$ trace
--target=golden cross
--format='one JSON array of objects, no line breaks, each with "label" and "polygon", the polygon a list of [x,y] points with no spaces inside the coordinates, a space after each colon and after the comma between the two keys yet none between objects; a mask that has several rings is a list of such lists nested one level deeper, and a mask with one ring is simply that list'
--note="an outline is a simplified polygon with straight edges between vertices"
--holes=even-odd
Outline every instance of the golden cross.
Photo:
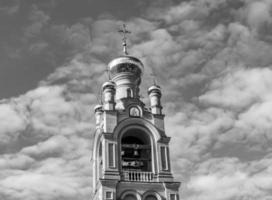
[{"label": "golden cross", "polygon": [[117,31],[123,35],[122,41],[123,39],[123,45],[122,43],[123,47],[123,51],[125,55],[128,55],[127,48],[127,39],[126,35],[132,33],[130,31],[126,29],[126,25],[124,23],[121,30],[120,28],[119,30]]},{"label": "golden cross", "polygon": [[110,71],[108,67],[104,70],[107,74],[108,78],[108,80],[111,80],[110,73]]},{"label": "golden cross", "polygon": [[153,80],[153,85],[157,85],[157,81],[156,80],[157,76],[155,72],[154,72],[150,74],[152,76]]}]

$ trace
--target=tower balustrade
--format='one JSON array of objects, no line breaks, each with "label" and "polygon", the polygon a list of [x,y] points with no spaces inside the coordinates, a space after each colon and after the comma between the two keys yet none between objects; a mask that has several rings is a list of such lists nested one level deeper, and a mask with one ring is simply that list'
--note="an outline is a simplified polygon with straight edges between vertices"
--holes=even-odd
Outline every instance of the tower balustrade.
[{"label": "tower balustrade", "polygon": [[154,180],[154,173],[150,172],[136,171],[123,171],[122,178],[124,181],[143,182],[153,182]]}]

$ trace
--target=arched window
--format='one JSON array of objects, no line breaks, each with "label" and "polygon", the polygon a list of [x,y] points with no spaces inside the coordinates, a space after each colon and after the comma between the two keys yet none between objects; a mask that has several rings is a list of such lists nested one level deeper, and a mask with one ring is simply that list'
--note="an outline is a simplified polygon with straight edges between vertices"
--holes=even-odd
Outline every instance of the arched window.
[{"label": "arched window", "polygon": [[121,151],[122,169],[126,171],[126,170],[131,171],[150,171],[152,170],[151,161],[152,158],[151,153],[151,143],[149,135],[143,131],[139,129],[130,129],[125,133],[121,139]]},{"label": "arched window", "polygon": [[147,197],[143,200],[157,200],[157,198],[153,195],[150,195],[146,196]]}]

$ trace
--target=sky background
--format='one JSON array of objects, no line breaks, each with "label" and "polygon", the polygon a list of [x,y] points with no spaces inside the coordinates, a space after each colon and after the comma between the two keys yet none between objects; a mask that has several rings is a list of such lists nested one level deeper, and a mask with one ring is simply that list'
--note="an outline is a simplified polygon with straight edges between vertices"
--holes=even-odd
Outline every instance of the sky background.
[{"label": "sky background", "polygon": [[0,162],[0,199],[11,200],[84,200],[91,199],[91,156],[94,127],[93,106],[98,103],[97,97],[102,83],[107,80],[106,65],[115,57],[121,54],[121,38],[117,31],[124,21],[133,33],[129,37],[129,52],[143,61],[145,69],[141,90],[144,102],[148,104],[147,89],[152,83],[151,73],[155,73],[158,84],[162,86],[164,112],[166,116],[166,132],[172,139],[170,144],[172,167],[177,181],[182,181],[181,200],[272,200],[272,33],[272,0],[266,0],[136,0],[16,0],[0,0]]}]

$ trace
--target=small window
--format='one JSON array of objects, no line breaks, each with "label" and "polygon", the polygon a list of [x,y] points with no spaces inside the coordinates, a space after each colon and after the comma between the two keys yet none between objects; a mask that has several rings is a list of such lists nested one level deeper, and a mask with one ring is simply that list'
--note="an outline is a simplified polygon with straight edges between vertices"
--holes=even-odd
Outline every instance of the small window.
[{"label": "small window", "polygon": [[113,192],[111,191],[106,191],[106,195],[104,196],[106,196],[106,200],[112,200],[113,198]]},{"label": "small window", "polygon": [[177,194],[170,194],[170,200],[177,200],[176,195]]},{"label": "small window", "polygon": [[109,166],[109,167],[114,168],[115,166],[115,145],[113,143],[109,143],[108,153],[109,159],[108,157],[109,164],[108,162]]},{"label": "small window", "polygon": [[132,98],[133,97],[133,93],[131,88],[127,88],[127,96],[128,98]]},{"label": "small window", "polygon": [[168,170],[168,154],[167,147],[165,146],[161,146],[160,150],[161,148],[161,162],[162,170]]}]

